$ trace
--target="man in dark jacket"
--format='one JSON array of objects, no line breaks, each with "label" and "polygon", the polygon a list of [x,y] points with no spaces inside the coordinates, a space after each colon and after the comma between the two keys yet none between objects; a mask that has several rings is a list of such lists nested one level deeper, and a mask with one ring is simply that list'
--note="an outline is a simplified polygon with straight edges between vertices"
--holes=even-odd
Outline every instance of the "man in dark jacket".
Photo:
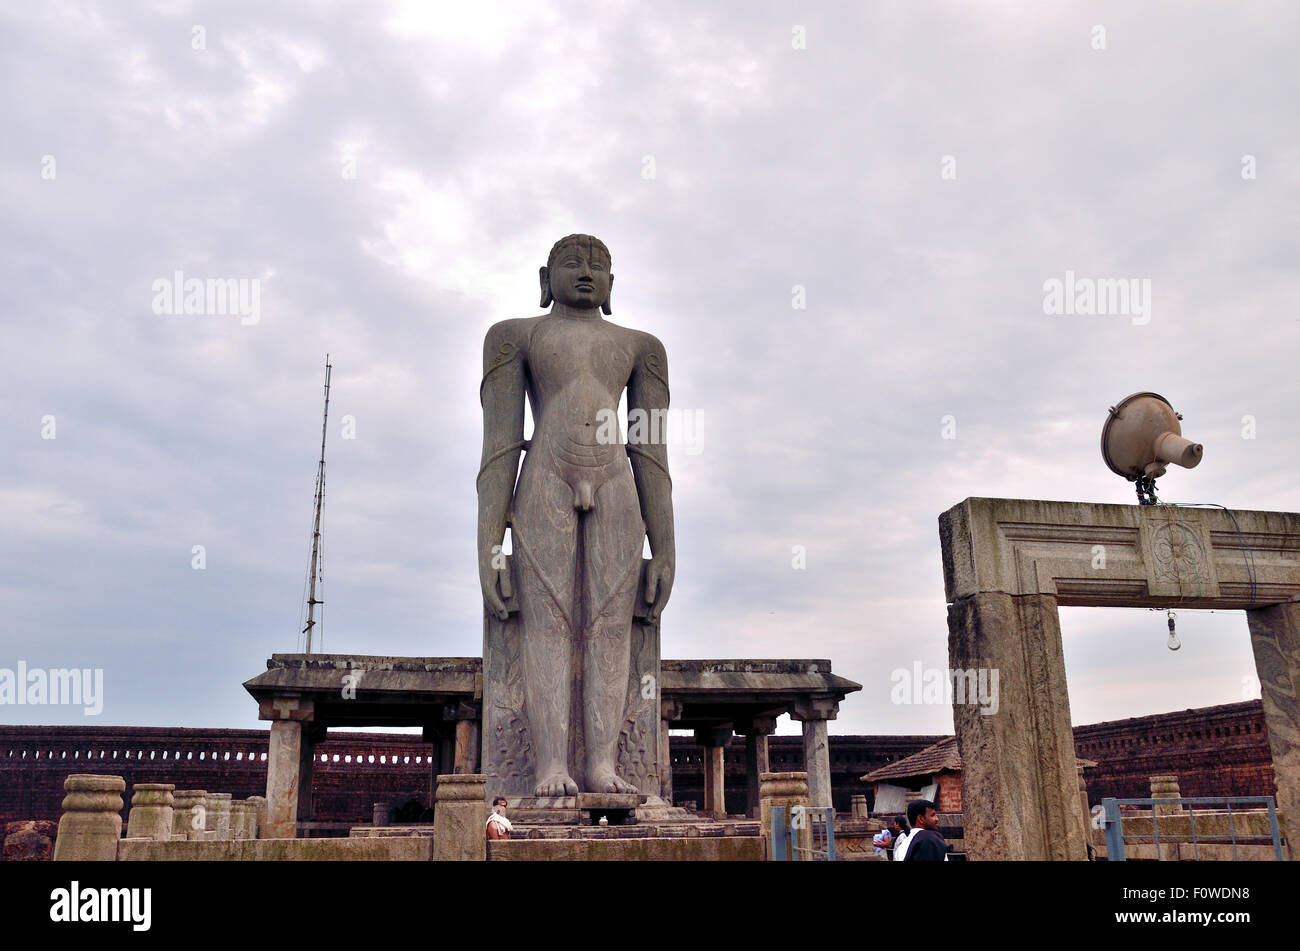
[{"label": "man in dark jacket", "polygon": [[946,844],[941,834],[937,831],[939,826],[935,804],[928,800],[918,800],[908,804],[908,819],[916,828],[909,841],[904,861],[945,861],[951,847]]}]

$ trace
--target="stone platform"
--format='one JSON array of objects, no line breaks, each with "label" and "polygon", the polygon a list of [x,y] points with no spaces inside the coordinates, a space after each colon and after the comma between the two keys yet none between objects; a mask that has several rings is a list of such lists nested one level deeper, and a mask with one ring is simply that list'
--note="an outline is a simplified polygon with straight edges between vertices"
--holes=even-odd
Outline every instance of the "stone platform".
[{"label": "stone platform", "polygon": [[[677,838],[760,837],[760,823],[755,820],[694,820],[683,821],[659,821],[603,826],[550,823],[526,825],[514,822],[511,841],[572,839],[595,840],[610,840],[660,838],[666,839]],[[351,838],[430,838],[435,834],[433,825],[412,825],[392,826],[357,826],[350,833]]]},{"label": "stone platform", "polygon": [[603,816],[613,826],[666,821],[692,821],[692,814],[679,807],[671,807],[658,797],[635,794],[581,793],[574,797],[525,797],[507,798],[507,814],[514,826],[595,826]]}]

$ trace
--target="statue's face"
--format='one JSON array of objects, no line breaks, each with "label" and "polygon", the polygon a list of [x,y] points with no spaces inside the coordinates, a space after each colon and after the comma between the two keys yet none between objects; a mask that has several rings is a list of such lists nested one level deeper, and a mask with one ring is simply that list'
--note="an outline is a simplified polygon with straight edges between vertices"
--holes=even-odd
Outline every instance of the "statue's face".
[{"label": "statue's face", "polygon": [[572,242],[562,248],[549,270],[551,294],[556,302],[572,307],[586,309],[599,307],[609,299],[611,286],[610,261],[599,248],[591,248],[584,244]]}]

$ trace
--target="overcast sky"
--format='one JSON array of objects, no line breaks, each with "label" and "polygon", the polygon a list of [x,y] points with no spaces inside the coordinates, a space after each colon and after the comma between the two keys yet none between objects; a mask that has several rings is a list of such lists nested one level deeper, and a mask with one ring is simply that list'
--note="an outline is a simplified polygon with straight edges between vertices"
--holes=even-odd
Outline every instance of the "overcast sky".
[{"label": "overcast sky", "polygon": [[[0,708],[0,722],[229,727],[260,725],[242,682],[299,645],[326,351],[334,362],[325,516],[323,652],[476,657],[482,641],[475,544],[482,335],[495,320],[539,314],[536,272],[558,236],[592,232],[613,251],[613,321],[656,334],[667,347],[673,403],[700,422],[696,452],[672,446],[678,580],[662,623],[664,657],[822,657],[864,688],[843,703],[832,733],[951,733],[951,708],[891,703],[891,670],[948,663],[937,515],[970,495],[1133,503],[1133,487],[1103,467],[1097,439],[1109,405],[1140,389],[1167,395],[1206,452],[1202,465],[1161,480],[1163,498],[1265,510],[1300,511],[1297,353],[1298,8],[1295,4],[592,3],[49,3],[0,11],[0,273],[6,290],[0,354],[0,667],[103,667],[104,712],[49,706]],[[1061,612],[1075,724],[1242,700],[1254,668],[1242,613],[1181,614],[1182,650],[1169,652],[1161,613],[1073,608]],[[1146,315],[1047,315],[1044,282],[1078,276],[1150,281]],[[258,310],[214,316],[157,313],[155,281],[188,278],[258,281]]]}]

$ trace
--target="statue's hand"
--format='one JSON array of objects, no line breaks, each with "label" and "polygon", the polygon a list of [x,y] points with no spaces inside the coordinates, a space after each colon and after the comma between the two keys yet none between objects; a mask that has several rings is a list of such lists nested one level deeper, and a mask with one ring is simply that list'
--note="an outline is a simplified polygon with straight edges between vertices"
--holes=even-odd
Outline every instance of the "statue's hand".
[{"label": "statue's hand", "polygon": [[669,598],[673,582],[675,567],[675,557],[670,554],[652,556],[649,564],[646,569],[645,600],[651,607],[650,615],[654,619],[658,619],[659,615]]},{"label": "statue's hand", "polygon": [[499,620],[505,621],[508,617],[508,612],[503,599],[498,591],[498,571],[493,562],[501,555],[489,553],[484,557],[480,557],[480,579],[484,602],[486,609],[496,616]]}]

